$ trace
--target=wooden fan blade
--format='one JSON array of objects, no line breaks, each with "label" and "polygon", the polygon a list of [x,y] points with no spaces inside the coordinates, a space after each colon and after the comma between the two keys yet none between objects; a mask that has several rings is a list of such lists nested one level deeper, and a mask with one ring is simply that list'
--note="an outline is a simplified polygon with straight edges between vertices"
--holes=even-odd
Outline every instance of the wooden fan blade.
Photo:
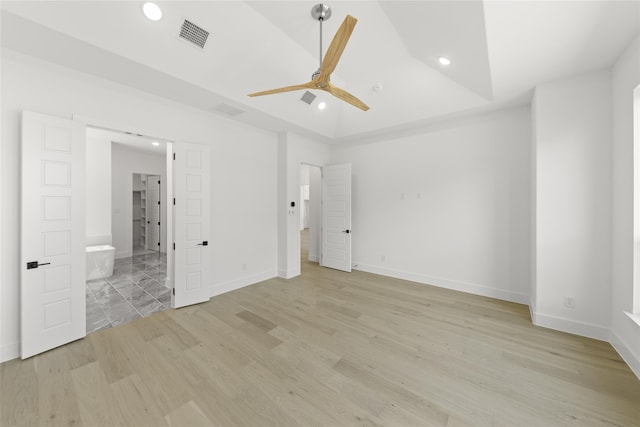
[{"label": "wooden fan blade", "polygon": [[340,88],[330,83],[328,83],[326,87],[322,89],[330,93],[334,96],[366,112],[370,108],[363,102],[351,94]]},{"label": "wooden fan blade", "polygon": [[336,33],[325,55],[320,68],[320,75],[314,80],[319,83],[328,83],[330,75],[335,69],[342,54],[353,31],[358,20],[352,16],[347,15],[343,22]]},{"label": "wooden fan blade", "polygon": [[249,94],[247,95],[250,97],[260,96],[280,93],[299,90],[306,89],[316,89],[316,85],[311,82],[307,82],[307,83],[268,90]]}]

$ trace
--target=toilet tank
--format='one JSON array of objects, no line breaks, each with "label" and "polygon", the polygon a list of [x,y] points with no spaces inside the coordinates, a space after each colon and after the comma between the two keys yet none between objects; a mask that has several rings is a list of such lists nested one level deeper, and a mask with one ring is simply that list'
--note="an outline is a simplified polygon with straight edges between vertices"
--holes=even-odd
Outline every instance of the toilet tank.
[{"label": "toilet tank", "polygon": [[113,275],[115,255],[115,247],[108,245],[99,245],[95,246],[90,246],[86,247],[86,280],[91,280],[109,277]]}]

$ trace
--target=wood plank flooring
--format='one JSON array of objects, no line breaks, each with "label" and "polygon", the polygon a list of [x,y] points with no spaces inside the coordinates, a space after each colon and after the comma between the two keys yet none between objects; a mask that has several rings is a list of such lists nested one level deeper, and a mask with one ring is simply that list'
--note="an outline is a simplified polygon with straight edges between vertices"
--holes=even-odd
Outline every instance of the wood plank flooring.
[{"label": "wood plank flooring", "polygon": [[303,261],[303,275],[291,280],[273,279],[216,297],[207,303],[177,310],[169,310],[103,331],[25,361],[15,360],[0,365],[0,426],[9,426],[506,426],[640,426],[640,382],[608,343],[532,326],[526,306],[358,272],[340,273]]}]

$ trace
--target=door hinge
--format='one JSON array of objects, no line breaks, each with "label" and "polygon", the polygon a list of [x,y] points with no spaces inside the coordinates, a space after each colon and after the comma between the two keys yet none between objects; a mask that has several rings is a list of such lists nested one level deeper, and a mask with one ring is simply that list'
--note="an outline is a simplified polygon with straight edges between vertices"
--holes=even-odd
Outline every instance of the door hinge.
[{"label": "door hinge", "polygon": [[160,222],[158,222],[157,225],[160,225]]},{"label": "door hinge", "polygon": [[176,155],[177,154],[173,153],[173,160],[176,160]]},{"label": "door hinge", "polygon": [[175,243],[173,243],[173,250],[175,250]]},{"label": "door hinge", "polygon": [[159,182],[158,180],[158,184],[161,184],[160,180]]},{"label": "door hinge", "polygon": [[175,297],[175,288],[172,289],[172,293]]},{"label": "door hinge", "polygon": [[160,205],[160,201],[158,201],[157,204]]},{"label": "door hinge", "polygon": [[158,242],[157,245],[160,246],[160,242]]},{"label": "door hinge", "polygon": [[177,204],[176,203],[176,199],[174,196],[173,201],[173,205]]}]

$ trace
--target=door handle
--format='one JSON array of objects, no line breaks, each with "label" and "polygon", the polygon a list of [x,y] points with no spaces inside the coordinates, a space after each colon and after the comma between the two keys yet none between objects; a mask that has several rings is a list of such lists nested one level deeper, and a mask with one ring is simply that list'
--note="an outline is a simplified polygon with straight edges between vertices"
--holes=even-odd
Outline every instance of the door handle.
[{"label": "door handle", "polygon": [[32,269],[37,268],[40,266],[48,265],[52,264],[50,262],[44,263],[40,263],[37,261],[33,261],[31,262],[27,262],[27,269]]},{"label": "door handle", "polygon": [[350,231],[348,228],[347,230],[343,230],[342,232],[348,234],[350,233]]},{"label": "door handle", "polygon": [[198,243],[197,245],[206,246],[208,246],[208,241],[203,241],[202,243]]}]

